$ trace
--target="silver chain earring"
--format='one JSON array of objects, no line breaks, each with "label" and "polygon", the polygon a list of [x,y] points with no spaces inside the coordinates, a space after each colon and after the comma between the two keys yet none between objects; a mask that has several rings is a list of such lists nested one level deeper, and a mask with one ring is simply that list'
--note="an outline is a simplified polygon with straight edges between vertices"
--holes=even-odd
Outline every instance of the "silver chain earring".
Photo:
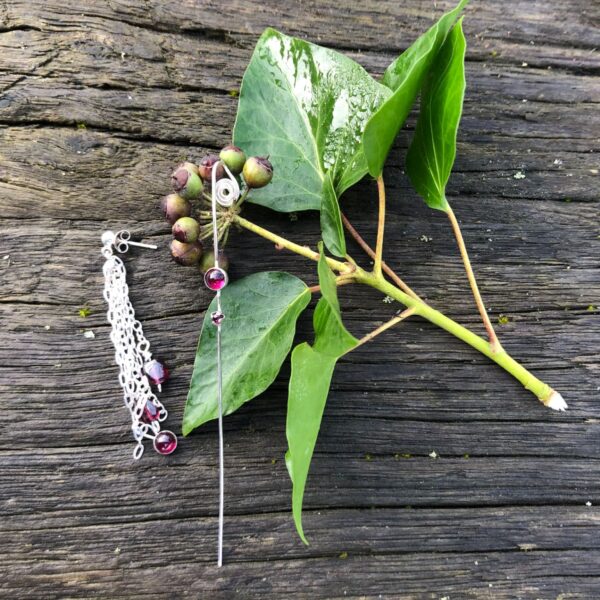
[{"label": "silver chain earring", "polygon": [[143,439],[152,440],[154,449],[160,454],[165,455],[171,454],[177,448],[177,438],[173,432],[161,429],[161,424],[167,417],[167,411],[152,390],[151,381],[160,393],[162,384],[168,377],[168,371],[160,362],[152,358],[149,343],[144,335],[141,323],[135,317],[135,312],[129,298],[124,262],[114,253],[126,253],[131,246],[153,249],[157,246],[130,241],[131,235],[129,231],[124,230],[117,233],[108,230],[102,234],[102,254],[105,259],[103,270],[105,280],[104,297],[108,305],[107,317],[111,327],[110,337],[115,349],[115,360],[119,368],[119,381],[123,391],[124,402],[131,415],[131,427],[136,444],[133,454],[134,459],[140,459],[144,451]]}]

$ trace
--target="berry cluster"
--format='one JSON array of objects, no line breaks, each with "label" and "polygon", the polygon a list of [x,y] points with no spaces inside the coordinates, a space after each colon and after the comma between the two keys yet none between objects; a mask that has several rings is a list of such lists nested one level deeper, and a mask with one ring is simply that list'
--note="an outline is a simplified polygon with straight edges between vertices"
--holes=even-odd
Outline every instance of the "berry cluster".
[{"label": "berry cluster", "polygon": [[[209,220],[212,216],[210,211],[212,207],[210,191],[214,168],[216,181],[228,176],[224,164],[237,181],[245,186],[237,203],[229,211],[237,211],[251,189],[264,187],[271,181],[273,174],[273,167],[267,158],[253,156],[248,158],[238,146],[228,145],[223,148],[219,155],[210,154],[202,158],[198,165],[190,162],[184,162],[176,168],[171,177],[174,192],[164,197],[161,202],[161,209],[166,219],[172,226],[173,241],[171,243],[171,254],[177,263],[187,266],[199,266],[203,274],[214,266],[215,260],[213,251],[203,252],[202,241],[212,235],[210,224],[202,226],[201,219]],[[228,219],[221,219],[222,226],[219,230],[219,238],[226,236],[229,223]],[[224,252],[220,251],[218,264],[224,269],[228,269],[228,260]],[[201,202],[201,210],[197,211],[197,218],[192,217],[193,202]]]}]

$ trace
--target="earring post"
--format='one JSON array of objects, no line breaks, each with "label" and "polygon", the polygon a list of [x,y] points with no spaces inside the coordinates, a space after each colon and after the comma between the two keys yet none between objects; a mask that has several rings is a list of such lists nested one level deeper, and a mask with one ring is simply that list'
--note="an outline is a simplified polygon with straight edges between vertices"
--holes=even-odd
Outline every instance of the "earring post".
[{"label": "earring post", "polygon": [[157,246],[152,244],[148,244],[131,241],[129,241],[125,242],[129,245],[144,248],[156,250],[159,248]]}]

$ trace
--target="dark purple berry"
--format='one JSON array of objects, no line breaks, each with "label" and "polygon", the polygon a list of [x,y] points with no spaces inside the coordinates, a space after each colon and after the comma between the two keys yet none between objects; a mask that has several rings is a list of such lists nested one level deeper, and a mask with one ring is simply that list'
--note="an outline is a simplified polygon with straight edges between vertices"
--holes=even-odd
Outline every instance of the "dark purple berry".
[{"label": "dark purple berry", "polygon": [[202,246],[199,242],[187,243],[181,242],[177,240],[173,240],[171,243],[171,252],[175,261],[184,266],[191,266],[198,263],[202,255]]},{"label": "dark purple berry", "polygon": [[[199,164],[198,172],[203,181],[210,184],[212,180],[212,168],[220,159],[218,155],[210,154],[202,158]],[[222,164],[219,164],[216,171],[216,179],[219,180],[226,174]]]},{"label": "dark purple berry", "polygon": [[188,201],[177,194],[173,193],[166,196],[161,200],[160,206],[167,221],[172,224],[182,217],[188,217],[191,213],[191,206]]}]

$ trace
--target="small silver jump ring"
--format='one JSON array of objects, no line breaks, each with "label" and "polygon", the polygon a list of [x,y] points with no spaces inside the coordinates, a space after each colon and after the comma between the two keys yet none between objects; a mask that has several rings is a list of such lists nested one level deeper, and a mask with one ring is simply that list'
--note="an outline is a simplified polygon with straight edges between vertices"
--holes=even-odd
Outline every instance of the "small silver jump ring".
[{"label": "small silver jump ring", "polygon": [[138,444],[134,450],[133,452],[133,456],[134,460],[139,460],[143,454],[144,450],[144,447],[142,443],[138,441]]}]

